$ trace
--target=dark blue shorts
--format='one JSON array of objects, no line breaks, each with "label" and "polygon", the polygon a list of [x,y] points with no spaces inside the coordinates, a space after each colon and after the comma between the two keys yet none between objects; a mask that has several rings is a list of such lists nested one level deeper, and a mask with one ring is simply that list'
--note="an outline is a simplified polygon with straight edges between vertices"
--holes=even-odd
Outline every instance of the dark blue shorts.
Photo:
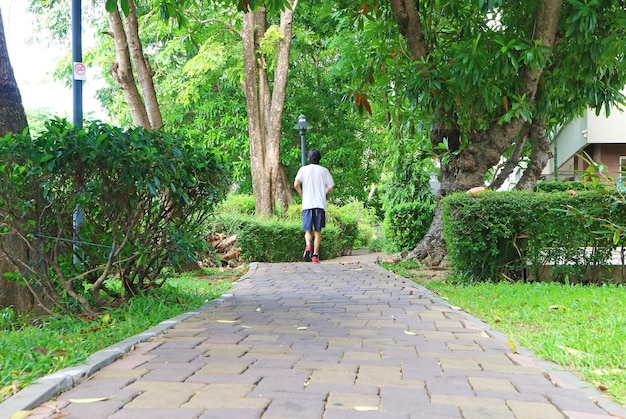
[{"label": "dark blue shorts", "polygon": [[325,225],[326,219],[325,214],[325,210],[318,208],[308,209],[302,211],[302,229],[305,231],[320,231]]}]

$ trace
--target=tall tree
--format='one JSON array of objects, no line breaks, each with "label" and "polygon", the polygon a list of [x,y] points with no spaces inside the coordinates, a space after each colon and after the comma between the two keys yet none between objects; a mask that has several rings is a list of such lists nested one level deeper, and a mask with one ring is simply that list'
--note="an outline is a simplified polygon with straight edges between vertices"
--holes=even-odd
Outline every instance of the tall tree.
[{"label": "tall tree", "polygon": [[117,60],[111,66],[111,74],[122,90],[134,122],[137,126],[141,126],[147,129],[159,129],[163,124],[162,117],[153,80],[154,75],[148,58],[144,54],[142,42],[139,36],[138,18],[134,0],[123,0],[122,5],[123,18],[120,13],[117,0],[107,0],[106,5],[107,13],[110,29],[109,34],[113,37]]},{"label": "tall tree", "polygon": [[[280,161],[280,141],[289,67],[289,55],[291,50],[293,17],[298,1],[291,0],[288,6],[280,12],[280,24],[271,31],[267,25],[267,11],[264,6],[255,10],[249,9],[244,14],[242,31],[244,66],[244,90],[246,98],[253,192],[257,214],[263,216],[273,216],[276,201],[285,211],[294,196],[289,179]],[[273,76],[271,80],[268,73],[273,69]]]},{"label": "tall tree", "polygon": [[[363,68],[377,73],[366,78],[363,89],[374,76],[384,79],[384,84],[396,94],[403,97],[425,129],[422,134],[429,139],[441,165],[441,196],[483,185],[492,178],[494,188],[523,160],[527,162],[524,175],[516,187],[529,190],[537,181],[550,155],[549,134],[559,125],[579,114],[588,106],[599,109],[604,105],[608,108],[624,99],[620,92],[626,81],[624,60],[626,11],[621,3],[608,0],[585,2],[562,0],[538,0],[523,2],[513,0],[431,1],[390,0],[378,2],[352,2],[362,21],[376,21],[386,28],[390,20],[395,22],[401,42],[377,59],[369,61]],[[447,254],[442,235],[441,213],[438,206],[430,232],[407,257],[439,263]],[[509,165],[499,166],[504,155],[510,159]],[[395,72],[388,71],[392,62]]]},{"label": "tall tree", "polygon": [[[14,74],[8,52],[1,8],[0,10],[0,136],[4,136],[10,133],[22,133],[28,126],[20,92]],[[27,288],[21,286],[16,282],[10,282],[4,277],[3,273],[19,271],[13,260],[19,253],[24,260],[27,250],[20,238],[9,231],[3,230],[0,237],[0,308],[12,306],[21,313],[33,309],[33,300]],[[6,205],[11,203],[3,203]]]}]

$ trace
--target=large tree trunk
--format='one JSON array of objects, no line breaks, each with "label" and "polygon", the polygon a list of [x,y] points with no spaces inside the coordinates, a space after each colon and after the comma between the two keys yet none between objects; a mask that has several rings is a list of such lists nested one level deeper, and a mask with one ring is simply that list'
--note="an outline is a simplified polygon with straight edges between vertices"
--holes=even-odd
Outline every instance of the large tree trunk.
[{"label": "large tree trunk", "polygon": [[[0,137],[10,132],[15,133],[21,133],[27,126],[27,121],[20,94],[9,58],[1,12],[0,9]],[[15,282],[8,281],[3,274],[7,272],[15,272],[20,270],[10,259],[28,260],[28,252],[26,247],[19,237],[11,234],[0,236],[2,247],[8,254],[0,253],[0,308],[12,307],[19,312],[27,312],[33,310],[34,300],[28,289]]]},{"label": "large tree trunk", "polygon": [[553,157],[550,146],[550,142],[546,135],[545,125],[542,118],[538,117],[533,120],[530,132],[531,148],[531,155],[529,160],[529,164],[522,177],[516,185],[516,189],[521,190],[529,190],[533,189],[539,179],[541,178],[543,170],[546,166],[549,159]]},{"label": "large tree trunk", "polygon": [[[517,142],[526,138],[527,124],[520,117],[502,125],[494,124],[485,131],[459,133],[457,126],[450,126],[450,114],[434,115],[434,126],[431,132],[431,142],[436,145],[445,139],[453,152],[460,148],[459,135],[469,139],[469,144],[446,162],[441,161],[441,187],[437,197],[437,206],[434,219],[427,234],[414,250],[407,254],[406,258],[420,260],[424,264],[437,265],[443,261],[447,253],[442,233],[443,228],[440,198],[450,193],[467,190],[484,185],[486,172],[498,163],[505,152]],[[415,2],[403,0],[389,0],[399,29],[407,44],[407,48],[413,60],[418,62],[427,57],[428,48],[423,33],[419,14]],[[552,47],[555,41],[562,0],[544,0],[539,9],[535,23],[535,40],[543,46]],[[523,182],[524,187],[528,188],[532,181],[536,181],[547,160],[545,152],[545,128],[543,133],[534,132],[535,141],[530,166],[531,172]],[[524,91],[518,93],[525,95],[531,102],[535,99],[543,69],[522,67],[520,73]]]},{"label": "large tree trunk", "polygon": [[[110,28],[110,34],[113,38],[116,52],[116,62],[112,64],[110,72],[115,81],[119,84],[123,92],[125,100],[128,106],[134,123],[149,130],[160,128],[163,124],[160,110],[152,77],[153,73],[143,52],[142,44],[138,32],[138,24],[135,6],[133,1],[129,0],[129,15],[122,20],[119,10],[107,14]],[[137,83],[133,71],[133,66],[136,73]],[[136,83],[141,87],[141,94]]]},{"label": "large tree trunk", "polygon": [[268,217],[274,215],[276,201],[285,210],[293,195],[287,176],[280,163],[280,138],[289,64],[289,56],[291,44],[293,15],[298,0],[294,0],[290,8],[281,12],[280,25],[283,37],[278,44],[274,70],[274,79],[271,87],[267,73],[266,58],[260,51],[259,45],[267,29],[266,11],[263,7],[257,11],[249,11],[244,14],[242,34],[244,55],[244,90],[247,107],[253,193],[257,214]]}]

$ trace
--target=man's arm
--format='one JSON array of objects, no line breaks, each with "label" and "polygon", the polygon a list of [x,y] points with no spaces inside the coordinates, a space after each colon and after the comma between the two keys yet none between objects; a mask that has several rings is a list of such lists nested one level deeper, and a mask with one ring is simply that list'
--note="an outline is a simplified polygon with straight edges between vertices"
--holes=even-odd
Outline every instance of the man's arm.
[{"label": "man's arm", "polygon": [[301,184],[300,180],[296,179],[294,182],[294,187],[297,192],[301,197],[302,195]]}]

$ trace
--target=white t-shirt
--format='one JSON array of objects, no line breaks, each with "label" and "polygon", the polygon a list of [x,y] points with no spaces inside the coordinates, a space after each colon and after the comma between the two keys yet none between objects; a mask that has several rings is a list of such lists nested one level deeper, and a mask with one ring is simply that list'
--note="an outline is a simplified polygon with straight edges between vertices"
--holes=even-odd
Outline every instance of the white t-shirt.
[{"label": "white t-shirt", "polygon": [[300,168],[295,178],[300,181],[302,192],[302,210],[308,209],[319,208],[326,210],[326,192],[329,188],[334,187],[334,182],[329,170],[318,164],[310,164]]}]

